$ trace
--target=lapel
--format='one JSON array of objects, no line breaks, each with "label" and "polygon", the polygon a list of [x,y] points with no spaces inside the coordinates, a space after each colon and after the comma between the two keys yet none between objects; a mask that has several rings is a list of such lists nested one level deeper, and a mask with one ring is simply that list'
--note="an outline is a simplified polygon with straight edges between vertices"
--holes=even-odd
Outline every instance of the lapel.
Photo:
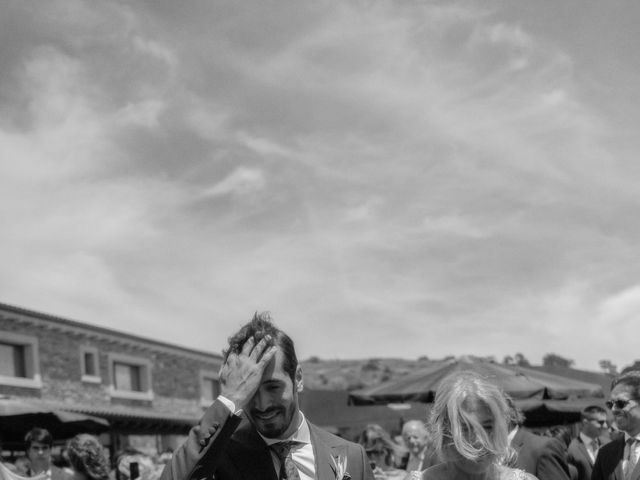
[{"label": "lapel", "polygon": [[578,446],[579,450],[585,458],[588,463],[593,467],[594,463],[589,453],[587,445],[583,441],[582,437],[578,437]]},{"label": "lapel", "polygon": [[317,480],[336,480],[336,458],[342,455],[346,458],[346,446],[330,446],[322,439],[317,428],[309,422],[309,426],[311,439],[315,460],[316,476]]},{"label": "lapel", "polygon": [[614,477],[618,480],[624,480],[624,476],[622,468],[622,461],[624,457],[625,439],[624,435],[622,438],[618,440],[617,449],[617,453],[615,457],[617,459],[616,466],[614,472]]},{"label": "lapel", "polygon": [[241,474],[243,479],[253,479],[278,480],[277,476],[269,448],[255,430],[248,423],[242,428],[237,430],[232,438],[233,448],[228,448],[229,458],[234,466]]},{"label": "lapel", "polygon": [[629,475],[629,480],[636,480],[640,479],[640,460],[638,460],[635,465],[633,470],[630,476]]}]

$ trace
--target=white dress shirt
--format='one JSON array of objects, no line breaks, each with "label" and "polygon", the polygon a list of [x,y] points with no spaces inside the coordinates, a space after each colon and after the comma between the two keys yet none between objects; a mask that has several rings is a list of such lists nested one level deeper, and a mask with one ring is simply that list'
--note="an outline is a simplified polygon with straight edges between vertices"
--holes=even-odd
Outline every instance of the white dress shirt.
[{"label": "white dress shirt", "polygon": [[[303,413],[299,410],[300,418],[300,423],[297,429],[291,436],[281,439],[274,439],[265,437],[258,432],[268,446],[276,443],[288,441],[295,441],[304,444],[292,451],[292,459],[298,470],[300,476],[300,480],[315,480],[315,458],[310,435],[310,430]],[[221,395],[217,397],[230,411],[237,414],[241,411],[236,411],[235,404],[230,400]],[[280,460],[273,450],[270,449],[276,473],[280,471]]]},{"label": "white dress shirt", "polygon": [[578,435],[586,447],[589,456],[593,464],[595,460],[597,453],[598,448],[594,449],[593,445],[593,441],[598,439],[595,439],[586,435],[582,432]]},{"label": "white dress shirt", "polygon": [[625,440],[625,446],[624,455],[622,463],[623,472],[626,479],[630,475],[634,468],[637,462],[640,457],[640,435],[633,437],[636,440],[633,448],[629,448],[628,441],[632,437],[625,432],[624,436]]}]

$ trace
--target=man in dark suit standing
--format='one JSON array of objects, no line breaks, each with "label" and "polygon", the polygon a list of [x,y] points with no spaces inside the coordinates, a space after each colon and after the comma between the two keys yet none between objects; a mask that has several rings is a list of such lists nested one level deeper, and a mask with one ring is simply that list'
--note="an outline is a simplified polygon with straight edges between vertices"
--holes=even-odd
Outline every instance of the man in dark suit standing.
[{"label": "man in dark suit standing", "polygon": [[598,451],[602,444],[602,438],[605,434],[607,427],[607,417],[605,408],[595,405],[585,407],[581,413],[581,430],[579,436],[571,441],[568,448],[568,462],[576,467],[578,475],[577,480],[590,480],[594,463]]},{"label": "man in dark suit standing", "polygon": [[51,450],[53,442],[53,438],[48,430],[41,428],[34,428],[25,435],[25,446],[27,457],[29,460],[29,468],[27,472],[28,477],[44,474],[44,480],[71,480],[71,475],[51,463]]},{"label": "man in dark suit standing", "polygon": [[510,416],[509,420],[510,428],[509,438],[511,446],[517,453],[515,467],[534,475],[540,480],[570,480],[569,468],[565,458],[565,449],[558,439],[539,436],[523,428],[524,420],[524,415],[515,405],[512,399],[507,396],[507,401],[510,407]]},{"label": "man in dark suit standing", "polygon": [[273,324],[268,313],[259,313],[229,340],[229,347],[224,353],[224,363],[220,371],[221,394],[205,412],[199,424],[191,430],[185,443],[175,451],[170,463],[164,469],[161,480],[199,480],[203,479],[234,480],[266,479],[271,480],[348,480],[373,480],[373,475],[363,448],[320,429],[308,421],[299,409],[298,395],[303,389],[302,372],[296,357],[293,341]]},{"label": "man in dark suit standing", "polygon": [[592,472],[591,480],[640,480],[640,466],[638,460],[640,453],[640,371],[629,371],[613,379],[610,400],[606,402],[607,406],[612,412],[616,426],[624,435],[619,436],[599,450]]}]

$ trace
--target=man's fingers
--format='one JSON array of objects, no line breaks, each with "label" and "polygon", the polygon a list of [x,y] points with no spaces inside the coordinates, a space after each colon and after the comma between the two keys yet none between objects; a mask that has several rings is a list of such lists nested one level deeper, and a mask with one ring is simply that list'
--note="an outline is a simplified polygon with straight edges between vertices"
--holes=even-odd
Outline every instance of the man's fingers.
[{"label": "man's fingers", "polygon": [[264,337],[255,345],[250,355],[251,359],[257,362],[260,358],[266,347],[270,339],[268,335]]},{"label": "man's fingers", "polygon": [[278,348],[274,345],[272,345],[265,350],[261,358],[260,359],[259,363],[263,366],[267,365],[269,362],[274,356]]},{"label": "man's fingers", "polygon": [[242,354],[248,356],[249,356],[253,349],[255,344],[255,338],[251,335],[245,342],[242,348]]}]

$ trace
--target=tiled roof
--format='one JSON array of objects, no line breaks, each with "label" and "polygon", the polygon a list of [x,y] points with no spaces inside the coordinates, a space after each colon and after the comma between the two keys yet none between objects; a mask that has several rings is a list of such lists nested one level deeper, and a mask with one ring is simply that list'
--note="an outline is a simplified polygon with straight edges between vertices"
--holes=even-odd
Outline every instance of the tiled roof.
[{"label": "tiled roof", "polygon": [[104,335],[115,336],[137,342],[142,341],[154,345],[192,354],[201,355],[218,360],[223,357],[219,354],[193,349],[178,345],[168,343],[146,337],[139,336],[86,323],[68,319],[7,304],[0,302],[0,315],[4,312],[29,317],[54,323],[62,326],[89,331]]}]

